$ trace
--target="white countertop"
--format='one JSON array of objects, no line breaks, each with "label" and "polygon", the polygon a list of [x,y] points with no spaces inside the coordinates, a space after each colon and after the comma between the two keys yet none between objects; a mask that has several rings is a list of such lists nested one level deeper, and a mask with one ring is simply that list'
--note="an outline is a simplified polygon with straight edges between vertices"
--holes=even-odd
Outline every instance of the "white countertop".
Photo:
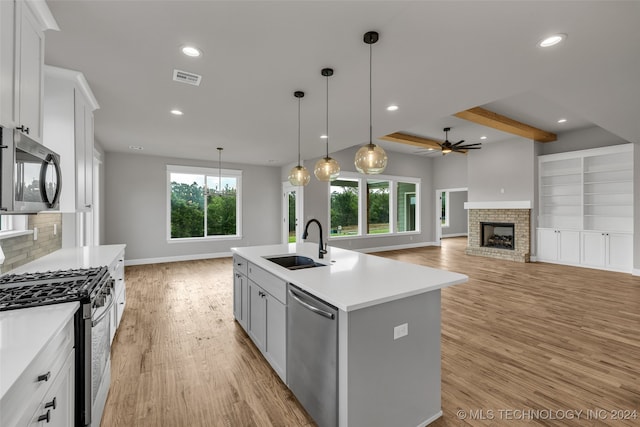
[{"label": "white countertop", "polygon": [[[469,276],[461,274],[403,262],[333,247],[328,247],[328,252],[323,259],[318,259],[318,243],[303,243],[301,244],[287,244],[232,248],[232,251],[252,263],[290,283],[294,284],[343,311],[351,311],[466,282]],[[263,258],[267,256],[290,255],[295,254],[307,256],[328,266],[296,270],[289,270]]]},{"label": "white countertop", "polygon": [[12,310],[0,312],[0,401],[22,373],[54,337],[59,330],[71,319],[80,306],[78,302],[67,303]]},{"label": "white countertop", "polygon": [[66,269],[91,268],[105,266],[109,266],[120,252],[125,249],[126,245],[122,244],[107,245],[66,248],[59,250],[9,271],[3,274],[15,274],[51,271]]}]

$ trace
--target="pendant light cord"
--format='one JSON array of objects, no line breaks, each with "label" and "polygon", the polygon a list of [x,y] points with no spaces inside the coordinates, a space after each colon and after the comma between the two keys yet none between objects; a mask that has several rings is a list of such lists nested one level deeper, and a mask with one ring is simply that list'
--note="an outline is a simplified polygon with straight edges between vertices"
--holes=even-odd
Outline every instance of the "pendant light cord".
[{"label": "pendant light cord", "polygon": [[301,113],[300,112],[301,106],[300,108],[301,103],[301,99],[299,97],[298,99],[298,167],[302,166],[301,165],[301,150],[300,146],[301,134],[301,124],[300,117]]},{"label": "pendant light cord", "polygon": [[370,48],[370,64],[369,71],[370,83],[369,87],[370,97],[369,109],[370,117],[370,145],[373,144],[372,141],[372,44],[369,44]]},{"label": "pendant light cord", "polygon": [[327,75],[326,78],[326,158],[329,158],[328,148],[329,136],[329,75]]}]

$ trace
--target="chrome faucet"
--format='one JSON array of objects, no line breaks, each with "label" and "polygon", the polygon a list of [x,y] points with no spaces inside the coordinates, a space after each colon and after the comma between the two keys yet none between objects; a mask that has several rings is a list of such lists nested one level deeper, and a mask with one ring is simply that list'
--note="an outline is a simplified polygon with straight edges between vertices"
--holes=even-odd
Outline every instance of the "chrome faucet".
[{"label": "chrome faucet", "polygon": [[322,259],[324,254],[328,253],[323,244],[323,233],[321,224],[317,219],[313,218],[308,221],[305,226],[304,232],[301,239],[305,240],[308,236],[308,230],[309,226],[311,223],[315,223],[318,225],[319,231],[319,253],[318,258]]}]

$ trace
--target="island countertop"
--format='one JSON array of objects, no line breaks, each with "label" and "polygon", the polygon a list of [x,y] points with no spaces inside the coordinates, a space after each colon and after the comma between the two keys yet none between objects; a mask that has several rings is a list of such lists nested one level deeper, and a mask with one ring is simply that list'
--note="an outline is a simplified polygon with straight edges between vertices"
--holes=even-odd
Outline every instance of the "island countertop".
[{"label": "island countertop", "polygon": [[[334,247],[328,247],[328,252],[323,259],[318,259],[318,243],[313,243],[286,244],[231,248],[233,252],[259,267],[305,290],[340,309],[347,312],[467,282],[469,276],[452,272],[403,262]],[[266,259],[265,257],[294,254],[307,256],[326,266],[296,270],[289,270]]]}]

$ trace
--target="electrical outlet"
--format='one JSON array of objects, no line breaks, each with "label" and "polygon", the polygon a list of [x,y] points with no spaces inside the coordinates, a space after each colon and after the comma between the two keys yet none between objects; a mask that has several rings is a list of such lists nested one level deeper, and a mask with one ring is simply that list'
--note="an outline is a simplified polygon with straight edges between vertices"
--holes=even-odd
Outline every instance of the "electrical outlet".
[{"label": "electrical outlet", "polygon": [[394,340],[408,335],[408,323],[405,323],[394,327]]},{"label": "electrical outlet", "polygon": [[39,228],[35,227],[33,229],[33,240],[36,241],[38,237],[38,229]]},{"label": "electrical outlet", "polygon": [[53,235],[57,235],[57,225],[55,222],[53,225]]}]

